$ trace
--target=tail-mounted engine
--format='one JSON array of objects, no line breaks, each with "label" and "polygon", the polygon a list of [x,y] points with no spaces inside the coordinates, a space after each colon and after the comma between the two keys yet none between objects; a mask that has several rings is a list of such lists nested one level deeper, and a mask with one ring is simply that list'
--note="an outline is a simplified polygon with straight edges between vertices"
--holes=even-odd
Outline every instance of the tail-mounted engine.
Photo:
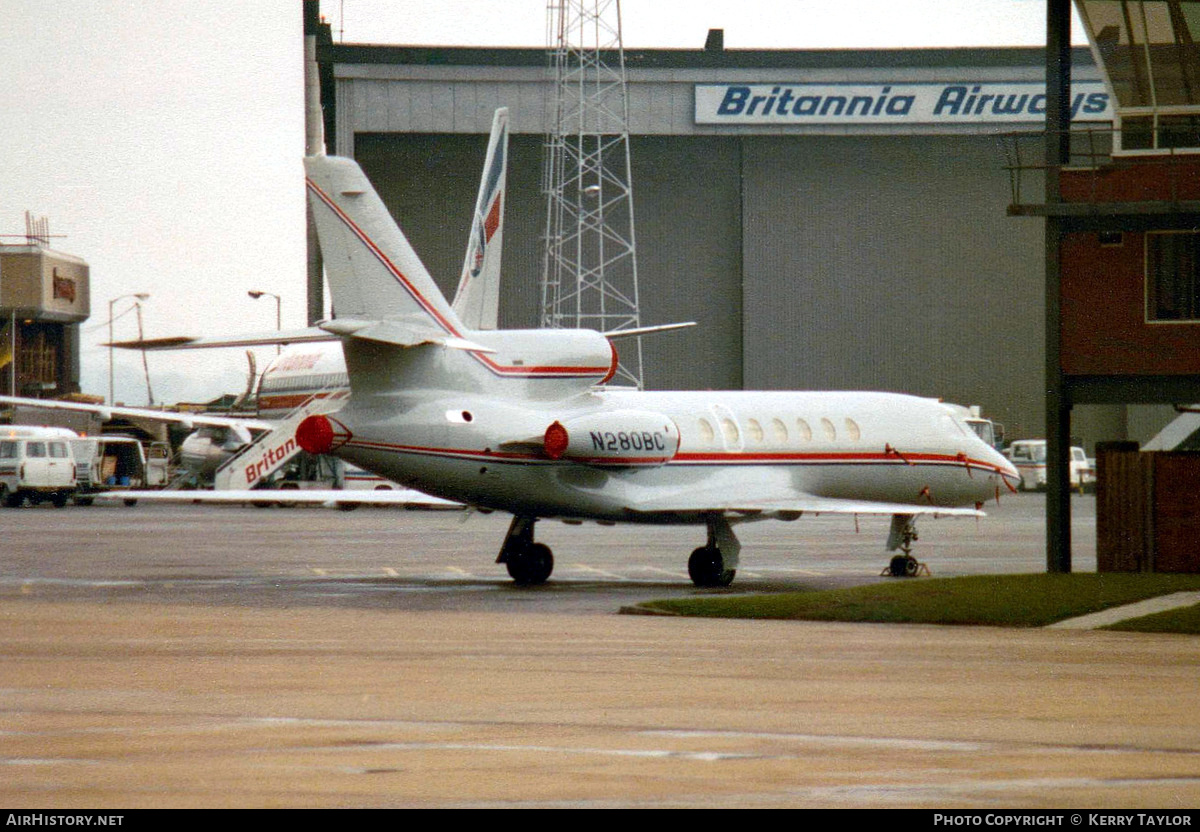
[{"label": "tail-mounted engine", "polygon": [[673,421],[664,415],[648,411],[618,410],[554,422],[546,429],[543,442],[544,453],[551,459],[563,459],[590,465],[613,466],[659,466],[671,460],[678,451],[680,440],[679,431]]}]

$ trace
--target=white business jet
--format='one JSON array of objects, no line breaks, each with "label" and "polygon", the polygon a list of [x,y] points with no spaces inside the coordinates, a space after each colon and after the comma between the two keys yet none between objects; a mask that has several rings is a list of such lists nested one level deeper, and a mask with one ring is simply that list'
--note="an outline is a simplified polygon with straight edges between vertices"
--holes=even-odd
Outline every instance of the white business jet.
[{"label": "white business jet", "polygon": [[618,366],[614,339],[641,331],[602,333],[584,330],[486,330],[470,327],[446,301],[358,165],[348,158],[306,158],[307,184],[337,317],[320,328],[341,338],[351,393],[337,413],[309,416],[297,429],[297,441],[310,453],[336,455],[368,471],[450,500],[514,515],[498,559],[519,584],[542,584],[551,574],[554,560],[548,547],[534,540],[534,525],[543,518],[705,526],[708,540],[689,557],[688,572],[697,586],[728,586],[738,568],[740,547],[732,527],[747,520],[796,519],[806,513],[892,515],[888,545],[897,574],[915,569],[910,550],[918,515],[981,515],[982,504],[1018,482],[1017,470],[964,423],[960,410],[931,399],[880,392],[644,392],[604,388]]}]

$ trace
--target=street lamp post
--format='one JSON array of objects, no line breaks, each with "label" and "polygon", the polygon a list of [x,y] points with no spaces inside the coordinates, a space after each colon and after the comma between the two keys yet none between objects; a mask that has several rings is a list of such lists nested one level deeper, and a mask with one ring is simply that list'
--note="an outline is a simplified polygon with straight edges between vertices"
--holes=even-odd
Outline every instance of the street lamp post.
[{"label": "street lamp post", "polygon": [[143,301],[149,298],[149,293],[132,293],[117,297],[109,301],[109,314],[108,318],[109,338],[109,390],[108,403],[111,407],[114,403],[114,353],[113,340],[114,305],[119,301],[130,297],[135,298],[139,301]]},{"label": "street lamp post", "polygon": [[[277,331],[281,331],[281,297],[273,293],[256,290],[250,290],[248,293],[249,297],[256,300],[265,295],[274,298],[276,303],[276,324]],[[281,352],[281,347],[277,343],[277,354]]]}]

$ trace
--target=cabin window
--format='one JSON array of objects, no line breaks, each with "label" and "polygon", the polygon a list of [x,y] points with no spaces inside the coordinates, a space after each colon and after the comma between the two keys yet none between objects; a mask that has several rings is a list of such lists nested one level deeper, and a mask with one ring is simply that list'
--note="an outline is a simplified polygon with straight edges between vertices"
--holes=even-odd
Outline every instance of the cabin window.
[{"label": "cabin window", "polygon": [[725,441],[728,446],[737,446],[740,442],[740,434],[736,424],[731,418],[723,418],[721,421],[722,430]]},{"label": "cabin window", "polygon": [[59,442],[52,442],[48,444],[50,458],[63,459],[68,458],[69,455],[65,443]]},{"label": "cabin window", "polygon": [[16,443],[11,441],[0,442],[0,458],[7,459],[17,458]]},{"label": "cabin window", "polygon": [[1146,320],[1152,322],[1200,322],[1200,234],[1193,232],[1153,232],[1146,234],[1145,272],[1146,276]]},{"label": "cabin window", "polygon": [[831,442],[836,440],[836,430],[832,422],[827,418],[821,418],[821,426],[825,439]]},{"label": "cabin window", "polygon": [[756,444],[762,444],[764,440],[765,436],[763,429],[758,421],[750,418],[747,422],[747,433],[752,441]]},{"label": "cabin window", "polygon": [[776,444],[783,445],[787,443],[788,439],[788,433],[786,425],[779,418],[773,418],[771,422],[772,438]]},{"label": "cabin window", "polygon": [[854,442],[857,442],[861,440],[861,431],[857,423],[853,420],[847,417],[844,422],[846,433],[849,439]]},{"label": "cabin window", "polygon": [[705,445],[710,446],[714,444],[715,438],[715,432],[712,425],[704,418],[698,419],[698,425],[701,442]]},{"label": "cabin window", "polygon": [[28,442],[26,445],[26,456],[32,458],[42,458],[46,457],[45,442]]},{"label": "cabin window", "polygon": [[796,421],[799,441],[804,442],[811,442],[813,435],[812,431],[808,423],[803,418],[798,418]]}]

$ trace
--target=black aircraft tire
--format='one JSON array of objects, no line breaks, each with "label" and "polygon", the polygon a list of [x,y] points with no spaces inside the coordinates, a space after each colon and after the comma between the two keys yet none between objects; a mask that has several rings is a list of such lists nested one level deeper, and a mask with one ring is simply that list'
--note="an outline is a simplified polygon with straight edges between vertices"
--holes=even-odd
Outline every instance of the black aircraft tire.
[{"label": "black aircraft tire", "polygon": [[526,547],[510,553],[506,560],[506,568],[516,584],[523,586],[533,586],[545,583],[552,573],[554,564],[551,549],[544,544],[534,543]]},{"label": "black aircraft tire", "polygon": [[700,547],[695,550],[689,558],[688,567],[689,576],[697,587],[725,587],[731,584],[736,574],[736,570],[724,569],[724,560],[719,550],[714,547]]}]

